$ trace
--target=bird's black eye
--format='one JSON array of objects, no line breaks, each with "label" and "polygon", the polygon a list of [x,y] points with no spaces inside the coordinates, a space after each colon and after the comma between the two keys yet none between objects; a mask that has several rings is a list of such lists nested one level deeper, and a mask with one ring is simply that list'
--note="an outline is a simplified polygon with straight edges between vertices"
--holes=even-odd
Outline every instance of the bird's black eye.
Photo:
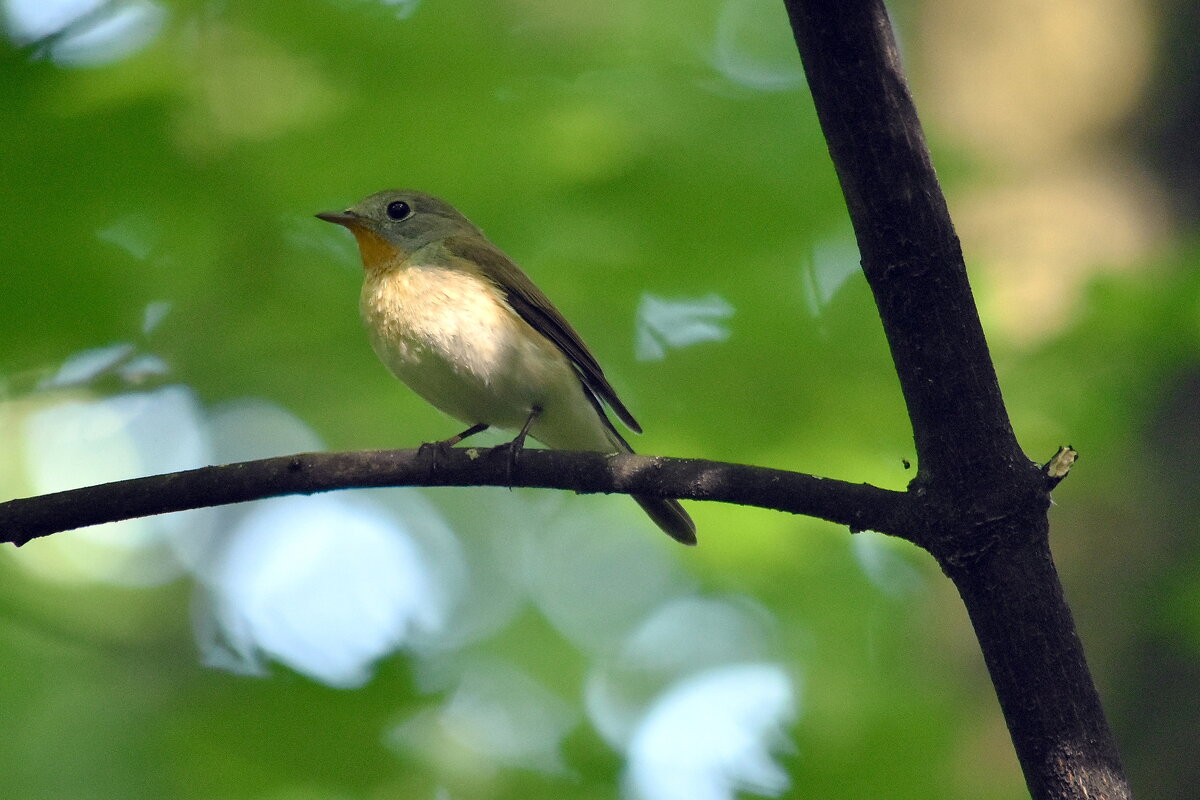
[{"label": "bird's black eye", "polygon": [[386,206],[386,213],[389,218],[397,221],[405,219],[413,213],[411,206],[407,203],[403,201],[398,200],[390,203]]}]

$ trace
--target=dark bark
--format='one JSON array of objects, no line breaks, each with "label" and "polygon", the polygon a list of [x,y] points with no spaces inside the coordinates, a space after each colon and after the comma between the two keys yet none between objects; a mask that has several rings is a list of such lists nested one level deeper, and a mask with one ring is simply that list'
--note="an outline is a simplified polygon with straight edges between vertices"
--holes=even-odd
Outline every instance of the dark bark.
[{"label": "dark bark", "polygon": [[512,485],[727,501],[811,515],[861,530],[870,529],[903,537],[929,550],[959,590],[978,638],[1030,790],[1036,800],[1128,798],[1128,787],[1051,557],[1048,520],[1049,494],[1068,469],[1075,453],[1067,449],[1042,468],[1023,455],[1009,421],[969,285],[961,251],[901,69],[889,20],[881,0],[784,0],[859,244],[864,272],[874,294],[913,427],[920,466],[906,493],[783,471],[706,461],[525,450],[510,471],[509,452],[466,449],[297,455],[139,479],[0,504],[0,538],[19,544],[50,532],[124,518],[286,494],[372,486],[421,485]]},{"label": "dark bark", "polygon": [[1009,421],[968,282],[963,257],[903,73],[889,19],[881,0],[785,0],[816,108],[847,203],[861,253],[863,270],[873,291],[912,423],[920,467],[910,487],[924,516],[917,542],[930,550],[959,590],[975,629],[1032,796],[1036,798],[1127,798],[1130,793],[1051,557],[1048,526],[1049,490],[1056,481],[1021,452]]},{"label": "dark bark", "polygon": [[470,448],[439,449],[432,446],[418,450],[401,450],[299,454],[133,479],[0,503],[0,541],[18,544],[60,531],[124,519],[293,494],[385,486],[505,486],[567,489],[582,493],[610,492],[730,502],[808,515],[845,525],[854,531],[874,530],[912,539],[913,514],[908,493],[776,469],[699,460],[526,449],[511,463],[507,448],[480,449]]}]

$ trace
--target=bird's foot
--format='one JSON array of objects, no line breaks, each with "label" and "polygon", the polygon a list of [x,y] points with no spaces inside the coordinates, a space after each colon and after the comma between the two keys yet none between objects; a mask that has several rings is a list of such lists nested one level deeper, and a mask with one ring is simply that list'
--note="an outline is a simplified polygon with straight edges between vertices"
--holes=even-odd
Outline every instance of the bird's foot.
[{"label": "bird's foot", "polygon": [[533,423],[542,412],[542,407],[534,406],[521,430],[514,439],[509,442],[493,447],[492,453],[507,454],[506,478],[510,489],[512,488],[513,476],[516,468],[518,456],[523,449],[525,440]]},{"label": "bird's foot", "polygon": [[452,445],[449,440],[422,443],[418,448],[418,457],[426,462],[427,475],[431,478],[438,472],[442,465],[448,458]]},{"label": "bird's foot", "polygon": [[428,460],[428,473],[431,478],[438,471],[440,464],[449,458],[449,451],[457,444],[467,438],[483,431],[490,427],[486,424],[479,423],[454,436],[444,440],[422,443],[418,449],[418,456]]}]

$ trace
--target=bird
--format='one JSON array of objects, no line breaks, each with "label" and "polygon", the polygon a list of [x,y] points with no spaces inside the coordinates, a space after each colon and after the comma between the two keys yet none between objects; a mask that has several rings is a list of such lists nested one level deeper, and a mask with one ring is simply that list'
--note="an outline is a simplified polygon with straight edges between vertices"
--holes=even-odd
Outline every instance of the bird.
[{"label": "bird", "polygon": [[[513,441],[514,455],[527,434],[551,449],[623,453],[634,452],[606,414],[605,405],[628,429],[641,434],[642,428],[619,397],[580,335],[531,279],[470,220],[445,201],[422,191],[395,189],[374,193],[346,210],[316,213],[318,219],[345,227],[355,236],[364,269],[359,309],[373,349],[385,366],[414,392],[436,408],[470,427],[442,443],[451,446],[490,427],[520,431]],[[695,524],[676,499],[633,495],[634,499],[660,529],[681,544],[696,544]]]}]

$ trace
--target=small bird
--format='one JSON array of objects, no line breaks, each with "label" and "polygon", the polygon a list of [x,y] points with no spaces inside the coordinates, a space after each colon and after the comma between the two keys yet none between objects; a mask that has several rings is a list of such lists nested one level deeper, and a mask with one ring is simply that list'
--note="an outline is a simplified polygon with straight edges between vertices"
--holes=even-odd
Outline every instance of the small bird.
[{"label": "small bird", "polygon": [[[433,406],[471,427],[445,442],[452,445],[491,426],[520,431],[513,444],[518,447],[527,434],[554,449],[631,453],[632,449],[606,415],[602,402],[631,430],[640,433],[642,429],[616,393],[580,336],[530,278],[471,222],[448,203],[428,194],[407,190],[386,190],[372,195],[344,211],[318,213],[316,218],[347,227],[357,240],[365,272],[359,307],[375,352],[392,373]],[[683,544],[696,544],[695,524],[675,499],[633,496],[662,531]]]}]

